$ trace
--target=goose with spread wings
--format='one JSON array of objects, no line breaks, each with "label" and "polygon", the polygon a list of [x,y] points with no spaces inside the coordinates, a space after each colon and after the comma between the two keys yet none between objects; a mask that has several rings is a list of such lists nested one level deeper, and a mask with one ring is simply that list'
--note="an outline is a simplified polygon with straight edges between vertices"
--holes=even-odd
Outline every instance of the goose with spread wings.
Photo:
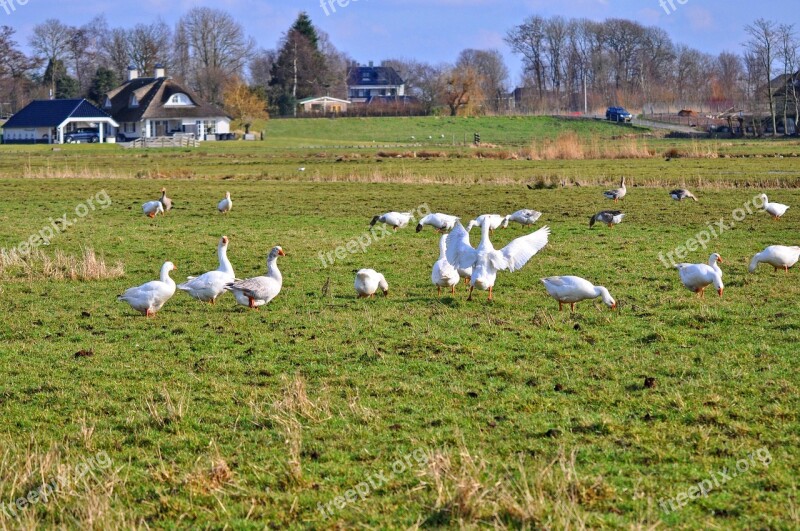
[{"label": "goose with spread wings", "polygon": [[484,224],[481,228],[481,240],[477,248],[473,248],[469,241],[469,234],[458,220],[455,227],[448,237],[446,243],[446,255],[447,261],[457,268],[467,268],[472,267],[472,275],[470,281],[470,292],[468,300],[472,299],[472,293],[475,288],[489,292],[489,300],[493,300],[493,289],[498,271],[503,270],[514,272],[520,269],[539,251],[547,244],[550,229],[546,226],[528,235],[517,238],[501,249],[496,251],[489,239],[489,224]]}]

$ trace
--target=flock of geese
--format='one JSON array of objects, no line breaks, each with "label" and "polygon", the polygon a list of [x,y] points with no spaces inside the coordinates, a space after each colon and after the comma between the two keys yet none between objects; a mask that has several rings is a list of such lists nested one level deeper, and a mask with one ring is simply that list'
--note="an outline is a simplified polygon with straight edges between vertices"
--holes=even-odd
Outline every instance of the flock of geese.
[{"label": "flock of geese", "polygon": [[[459,217],[441,213],[431,213],[421,218],[416,227],[416,233],[428,226],[442,234],[439,240],[439,258],[432,266],[431,279],[440,297],[443,288],[455,295],[455,288],[462,280],[470,286],[468,300],[472,300],[474,289],[488,291],[488,300],[493,300],[493,291],[498,271],[516,272],[521,268],[548,243],[550,228],[545,226],[527,235],[516,238],[501,249],[495,249],[490,239],[495,230],[508,227],[511,220],[526,227],[536,223],[543,213],[530,209],[522,209],[508,215],[484,214],[472,220],[464,228]],[[231,292],[238,304],[255,309],[268,303],[281,292],[282,276],[277,264],[277,258],[286,255],[280,246],[273,247],[267,257],[267,270],[265,275],[239,280],[227,255],[229,239],[222,235],[217,248],[219,267],[176,286],[169,274],[178,268],[169,260],[162,265],[159,279],[129,289],[117,298],[147,316],[154,316],[178,289],[200,301],[212,304],[227,291]],[[574,312],[576,302],[598,298],[613,310],[618,305],[607,289],[580,277],[568,275],[540,279],[548,294],[559,303],[559,312],[567,303]],[[724,262],[718,253],[712,253],[707,264],[675,264],[682,284],[703,298],[706,287],[713,285],[720,297],[723,293],[722,271],[719,264]],[[773,245],[756,254],[750,262],[749,271],[754,272],[760,262],[787,271],[800,260],[800,246]],[[379,289],[388,297],[389,285],[384,275],[373,269],[362,269],[356,272],[354,287],[358,298],[373,298]],[[372,218],[370,227],[380,222],[396,230],[406,228],[414,218],[413,213],[392,211]],[[143,203],[143,213],[152,218],[171,210],[173,203],[162,187],[160,199]],[[598,221],[611,227],[622,222],[625,213],[617,210],[603,210],[590,218],[590,229]],[[776,219],[780,219],[789,207],[779,203],[769,202],[767,196],[761,194],[762,208]],[[602,192],[605,198],[618,202],[627,195],[624,176],[618,188]],[[677,189],[670,192],[670,197],[677,201],[698,200],[689,190]],[[229,213],[233,205],[229,191],[216,207],[221,214]],[[482,231],[478,247],[471,246],[469,233],[476,227]]]}]

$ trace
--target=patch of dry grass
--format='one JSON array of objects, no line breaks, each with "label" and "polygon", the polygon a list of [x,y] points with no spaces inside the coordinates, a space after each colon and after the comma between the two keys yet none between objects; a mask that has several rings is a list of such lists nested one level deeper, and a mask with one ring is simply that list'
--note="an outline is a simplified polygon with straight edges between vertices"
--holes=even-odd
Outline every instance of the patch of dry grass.
[{"label": "patch of dry grass", "polygon": [[583,478],[577,472],[575,450],[568,455],[561,449],[553,460],[531,471],[521,457],[515,471],[507,470],[503,474],[492,473],[483,459],[474,455],[462,444],[456,456],[447,451],[434,451],[429,456],[427,469],[421,473],[435,494],[434,510],[439,513],[439,521],[445,521],[463,528],[492,521],[496,527],[529,528],[585,529],[589,526],[585,513],[598,505],[613,499],[615,492],[601,477]]},{"label": "patch of dry grass", "polygon": [[124,276],[124,265],[120,262],[112,266],[108,265],[103,257],[96,254],[92,248],[85,248],[80,256],[68,255],[58,249],[52,256],[37,248],[27,254],[20,253],[16,250],[6,251],[0,254],[0,277],[7,280],[17,277],[23,277],[29,280],[75,280],[88,281],[118,278]]}]

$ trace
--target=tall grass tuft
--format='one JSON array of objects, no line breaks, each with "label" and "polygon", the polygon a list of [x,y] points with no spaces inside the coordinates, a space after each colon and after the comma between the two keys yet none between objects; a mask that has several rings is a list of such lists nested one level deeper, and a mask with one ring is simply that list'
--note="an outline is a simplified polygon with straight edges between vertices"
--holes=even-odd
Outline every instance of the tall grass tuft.
[{"label": "tall grass tuft", "polygon": [[59,250],[54,253],[52,257],[38,248],[27,254],[23,254],[14,249],[0,253],[0,278],[8,280],[17,277],[22,277],[32,280],[44,279],[49,280],[74,280],[89,281],[118,278],[124,275],[124,266],[120,261],[111,266],[91,248],[84,248],[80,256],[68,255]]}]

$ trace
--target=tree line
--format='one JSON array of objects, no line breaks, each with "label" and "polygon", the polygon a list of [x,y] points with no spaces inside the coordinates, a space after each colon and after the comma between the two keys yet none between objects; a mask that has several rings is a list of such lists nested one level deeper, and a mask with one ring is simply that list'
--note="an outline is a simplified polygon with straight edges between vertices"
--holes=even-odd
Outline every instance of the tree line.
[{"label": "tree line", "polygon": [[[619,104],[647,112],[649,108],[706,106],[708,110],[767,109],[774,125],[799,110],[797,76],[800,42],[793,26],[760,19],[742,29],[742,53],[727,51],[715,56],[673,41],[663,29],[617,18],[601,21],[532,15],[506,32],[505,43],[523,60],[522,87],[511,94],[510,75],[499,50],[462,49],[452,64],[437,64],[401,57],[383,59],[381,65],[394,67],[406,83],[406,94],[413,96],[420,112],[470,115],[513,112],[532,113],[573,112]],[[23,53],[10,26],[0,26],[0,103],[0,115],[16,111],[33,99],[86,97],[100,104],[101,96],[125,80],[130,65],[149,77],[159,62],[170,75],[208,101],[224,106],[235,118],[246,120],[270,115],[291,116],[297,113],[297,103],[307,97],[326,95],[347,99],[347,73],[354,62],[303,12],[279,39],[274,49],[260,49],[239,23],[224,10],[201,7],[188,10],[173,27],[160,20],[127,28],[109,26],[104,17],[97,17],[82,26],[67,26],[54,17],[34,27],[28,41],[30,55]]]}]

